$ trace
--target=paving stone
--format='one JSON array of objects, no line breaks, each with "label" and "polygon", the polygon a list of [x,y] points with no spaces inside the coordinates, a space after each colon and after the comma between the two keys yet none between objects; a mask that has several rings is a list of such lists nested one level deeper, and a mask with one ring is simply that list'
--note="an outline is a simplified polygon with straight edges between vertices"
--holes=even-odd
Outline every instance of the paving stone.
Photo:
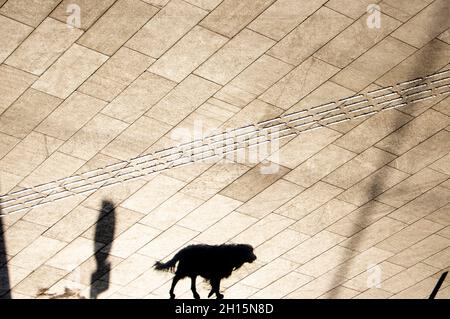
[{"label": "paving stone", "polygon": [[[176,42],[181,38],[204,17],[208,12],[181,0],[176,0],[170,2],[151,19],[150,18],[155,12],[154,7],[147,6],[151,8],[151,15],[142,20],[145,24],[142,28],[138,27],[135,31],[139,30],[125,45],[130,48],[150,56],[154,58],[158,58]],[[125,23],[129,19],[124,19]],[[145,23],[148,19],[149,21]]]},{"label": "paving stone", "polygon": [[76,172],[86,161],[61,153],[57,151],[51,155],[36,169],[22,181],[19,185],[25,187],[30,187],[34,185],[39,185],[64,178],[64,177],[69,176]]},{"label": "paving stone", "polygon": [[137,223],[129,228],[119,236],[117,238],[112,245],[108,245],[102,250],[110,253],[110,254],[114,256],[126,259],[125,263],[130,260],[129,256],[133,255],[139,249],[149,242],[159,234],[159,231],[153,228]]},{"label": "paving stone", "polygon": [[81,30],[68,28],[67,25],[51,18],[47,18],[42,24],[41,23],[10,56],[6,61],[7,64],[31,73],[36,75],[40,75],[46,71],[58,58],[62,54],[84,33]]},{"label": "paving stone", "polygon": [[198,235],[198,232],[176,225],[175,225],[160,234],[139,250],[138,253],[147,256],[160,260],[172,254],[176,250],[181,247],[187,242],[193,238]]},{"label": "paving stone", "polygon": [[444,128],[450,122],[450,118],[447,117],[433,110],[428,110],[408,123],[376,144],[376,146],[391,153],[400,155],[416,146]]},{"label": "paving stone", "polygon": [[[291,181],[305,187],[309,187],[326,176],[329,175],[323,180],[330,182],[330,178],[339,171],[343,170],[343,167],[347,167],[347,165],[342,165],[353,158],[355,154],[342,148],[336,146],[332,144],[329,145],[284,176],[285,180]],[[354,161],[350,161],[349,165]]]},{"label": "paving stone", "polygon": [[59,150],[64,153],[81,159],[88,160],[93,156],[117,136],[129,125],[123,122],[102,114],[98,114],[93,118],[66,142],[62,146]]},{"label": "paving stone", "polygon": [[208,244],[221,244],[226,243],[230,238],[234,237],[258,221],[258,219],[251,217],[247,215],[236,212],[233,212],[229,214],[195,238],[196,241],[202,242]]},{"label": "paving stone", "polygon": [[[375,82],[378,84],[383,86],[408,80],[409,79],[413,79],[430,74],[442,68],[449,62],[441,57],[448,55],[450,48],[446,43],[438,40],[432,40],[424,46],[381,77]],[[411,64],[416,67],[411,68]]]},{"label": "paving stone", "polygon": [[450,241],[446,238],[442,237],[438,235],[432,235],[417,243],[413,245],[394,256],[388,260],[394,263],[406,267],[410,267],[421,261],[442,250],[446,248],[450,245]]},{"label": "paving stone", "polygon": [[205,230],[230,213],[243,203],[242,202],[217,194],[209,200],[190,213],[178,222],[177,224],[184,227],[201,232]]},{"label": "paving stone", "polygon": [[304,264],[314,258],[320,255],[331,248],[343,241],[345,237],[325,231],[323,231],[301,243],[297,246],[282,256],[289,260],[291,260],[300,264]]},{"label": "paving stone", "polygon": [[34,27],[37,27],[54,8],[58,5],[59,1],[57,0],[31,1],[33,2],[19,0],[11,0],[13,1],[8,1],[0,8],[0,13],[14,19]]},{"label": "paving stone", "polygon": [[307,283],[313,279],[313,277],[307,276],[294,271],[293,271],[288,274],[275,281],[269,285],[259,291],[250,298],[265,299],[276,299],[281,298]]},{"label": "paving stone", "polygon": [[287,168],[280,166],[278,170],[272,174],[265,174],[260,165],[257,165],[244,174],[220,192],[220,194],[226,196],[245,202],[254,196],[280,178],[284,175],[289,171]]},{"label": "paving stone", "polygon": [[0,64],[0,79],[3,86],[0,86],[0,112],[2,112],[10,106],[28,87],[30,87],[37,78],[37,77],[33,75],[20,70],[15,68],[10,67],[4,64]]},{"label": "paving stone", "polygon": [[445,187],[438,186],[428,191],[391,213],[390,216],[401,221],[411,224],[417,221],[442,207],[446,205],[450,199],[450,195],[448,191]]},{"label": "paving stone", "polygon": [[0,63],[2,63],[20,44],[33,30],[33,28],[9,18],[4,16],[0,16],[0,24],[2,27],[0,35],[0,43],[1,47],[0,52]]},{"label": "paving stone", "polygon": [[418,48],[422,47],[426,43],[434,38],[449,27],[448,18],[446,14],[450,9],[448,1],[443,0],[435,1],[411,19],[396,30],[393,34],[393,36]]},{"label": "paving stone", "polygon": [[311,235],[312,236],[326,228],[338,220],[339,220],[357,208],[356,206],[336,199],[333,199],[328,202],[299,220],[291,226],[291,228],[305,234]]},{"label": "paving stone", "polygon": [[348,237],[350,237],[366,227],[392,212],[394,208],[379,202],[375,201],[371,201],[363,205],[332,225],[326,229],[338,234]]},{"label": "paving stone", "polygon": [[88,79],[80,86],[79,91],[105,101],[110,102],[123,91],[149,67],[155,60],[136,51],[134,51],[125,47],[122,47],[113,55]]},{"label": "paving stone", "polygon": [[[341,32],[353,22],[353,20],[335,11],[331,10],[324,6],[316,11],[298,26],[271,49],[269,50],[268,54],[273,56],[286,62],[294,65],[298,65],[304,61],[334,37]],[[318,1],[312,1],[317,3]],[[303,8],[300,10],[303,12]],[[254,22],[257,24],[257,20]]]},{"label": "paving stone", "polygon": [[188,115],[196,109],[207,100],[216,92],[219,90],[220,86],[210,81],[194,75],[191,75],[177,86],[146,113],[146,115],[171,125],[176,125]]},{"label": "paving stone", "polygon": [[106,105],[106,103],[97,99],[75,91],[70,97],[63,102],[46,118],[39,125],[36,129],[36,131],[64,140],[66,140],[82,127],[98,112]]},{"label": "paving stone", "polygon": [[[339,71],[339,69],[327,63],[315,58],[310,57],[290,72],[274,85],[261,95],[261,99],[266,102],[287,110],[287,109],[307,95],[326,81]],[[298,85],[299,83],[303,83],[303,85]]]},{"label": "paving stone", "polygon": [[357,254],[356,252],[346,248],[339,246],[334,247],[299,267],[297,270],[300,273],[310,276],[314,277],[318,277],[322,275],[328,271],[334,268],[340,264],[353,257]]},{"label": "paving stone", "polygon": [[207,200],[227,185],[249,170],[249,167],[239,164],[235,164],[224,162],[219,162],[206,171],[196,179],[187,185],[181,192],[187,195],[205,200]]},{"label": "paving stone", "polygon": [[341,134],[333,130],[324,127],[323,129],[304,132],[300,134],[283,146],[277,151],[272,154],[268,159],[274,162],[292,169],[320,151],[340,137]]},{"label": "paving stone", "polygon": [[347,0],[331,0],[326,3],[326,6],[341,13],[346,15],[354,19],[358,19],[362,15],[367,12],[367,7],[371,4],[375,4],[381,1],[361,0],[357,1]]},{"label": "paving stone", "polygon": [[[47,70],[33,85],[32,87],[36,89],[61,98],[67,98],[75,90],[98,68],[108,59],[105,55],[99,53],[79,45],[75,44],[68,50],[51,66]],[[66,72],[71,69],[70,73]]]},{"label": "paving stone", "polygon": [[245,29],[226,44],[197,69],[194,73],[205,78],[217,83],[224,85],[247,67],[251,62],[255,60],[274,44],[274,41],[250,30]]},{"label": "paving stone", "polygon": [[[153,209],[158,206],[173,195],[185,185],[185,183],[175,179],[162,175],[158,175],[126,200],[124,202],[122,205],[125,208],[129,209],[145,214],[149,212]],[[152,199],[149,203],[148,199]]]},{"label": "paving stone", "polygon": [[46,231],[45,236],[51,238],[57,239],[68,243],[74,240],[86,230],[90,227],[97,222],[98,217],[99,213],[92,209],[86,208],[82,206],[78,206],[73,210],[62,218],[50,228]]},{"label": "paving stone", "polygon": [[379,196],[378,195],[378,200],[391,206],[395,207],[399,207],[405,204],[440,183],[446,180],[447,176],[426,168],[411,176],[386,192]]},{"label": "paving stone", "polygon": [[395,156],[376,148],[371,147],[335,170],[323,179],[324,181],[342,188],[347,189],[355,184],[375,171],[381,168],[395,158]]},{"label": "paving stone", "polygon": [[304,188],[290,182],[280,179],[255,196],[249,200],[243,205],[238,208],[237,210],[251,216],[261,218],[273,211],[300,193]]},{"label": "paving stone", "polygon": [[1,166],[3,171],[9,172],[17,176],[25,177],[41,164],[41,163],[63,143],[63,141],[36,132],[32,132],[25,138],[21,142],[17,144],[13,150],[0,160]]},{"label": "paving stone", "polygon": [[397,253],[422,240],[445,227],[437,223],[422,219],[413,224],[405,228],[376,245],[378,248],[396,253]]},{"label": "paving stone", "polygon": [[79,6],[80,10],[80,24],[79,28],[86,30],[90,28],[110,7],[116,0],[103,0],[92,2],[88,0],[63,0],[52,12],[50,15],[53,18],[65,23],[71,23],[75,22],[71,19],[74,12],[73,5]]},{"label": "paving stone", "polygon": [[310,238],[309,236],[298,232],[288,228],[284,230],[268,240],[263,243],[256,248],[254,252],[258,259],[263,262],[269,262],[277,258],[296,246],[300,243]]},{"label": "paving stone", "polygon": [[102,150],[102,153],[122,160],[126,160],[130,158],[134,158],[140,155],[161,137],[170,130],[170,126],[165,123],[143,116],[142,116],[126,129]]},{"label": "paving stone", "polygon": [[250,93],[258,95],[263,93],[267,89],[277,82],[281,78],[295,67],[272,57],[270,55],[264,54],[233,79],[230,83],[235,86],[240,88]]},{"label": "paving stone", "polygon": [[429,220],[439,223],[446,226],[450,224],[450,218],[448,213],[450,209],[450,205],[446,205],[433,213],[427,216],[426,219]]},{"label": "paving stone", "polygon": [[225,102],[234,105],[238,106],[240,108],[247,106],[250,102],[255,101],[256,95],[248,92],[240,88],[229,83],[222,87],[213,97]]},{"label": "paving stone", "polygon": [[64,242],[46,237],[40,236],[10,260],[9,263],[16,266],[27,269],[32,271],[38,268],[50,258],[54,255],[66,245]]},{"label": "paving stone", "polygon": [[[32,89],[28,89],[4,112],[0,116],[0,130],[5,133],[22,139],[28,135],[42,120],[54,111],[56,107],[60,104],[62,100],[42,92]],[[36,106],[40,107],[37,113],[36,111]]]},{"label": "paving stone", "polygon": [[346,66],[371,47],[395,30],[402,23],[388,16],[381,13],[382,22],[379,28],[369,28],[367,25],[367,16],[368,12],[350,26],[315,53],[316,57],[329,63],[332,65],[342,68]]},{"label": "paving stone", "polygon": [[285,275],[298,267],[298,264],[282,258],[276,260],[259,269],[241,281],[242,284],[253,287],[262,289],[269,284]]},{"label": "paving stone", "polygon": [[168,228],[184,217],[192,211],[199,206],[205,202],[200,199],[186,195],[182,193],[177,193],[162,204],[147,214],[144,218],[140,220],[140,223],[159,229],[164,230]]},{"label": "paving stone", "polygon": [[363,151],[390,134],[411,120],[411,117],[396,110],[390,110],[381,112],[369,118],[352,130],[337,140],[334,144],[341,147],[354,152],[359,153]]},{"label": "paving stone", "polygon": [[113,4],[99,20],[83,35],[79,41],[80,44],[97,51],[110,56],[114,53],[157,12],[156,8],[138,0],[119,0]]},{"label": "paving stone", "polygon": [[144,72],[129,86],[121,93],[109,104],[102,110],[102,113],[129,123],[133,122],[141,116],[154,105],[170,91],[175,87],[176,83],[156,75],[148,72]]},{"label": "paving stone", "polygon": [[48,265],[60,269],[71,271],[81,264],[96,252],[101,246],[96,245],[96,243],[90,240],[83,238],[76,238],[76,239],[60,251],[45,263]]},{"label": "paving stone", "polygon": [[404,154],[389,164],[396,168],[411,174],[417,172],[433,162],[447,154],[450,147],[450,132],[443,130],[417,146],[413,149]]},{"label": "paving stone", "polygon": [[[362,205],[373,199],[378,195],[386,191],[391,192],[392,187],[404,180],[408,177],[408,174],[392,168],[385,166],[371,175],[357,183],[341,194],[338,198],[339,199],[358,205]],[[383,194],[381,198],[388,196]],[[386,200],[382,202],[387,204]]]},{"label": "paving stone", "polygon": [[[377,264],[376,263],[368,264],[367,265],[366,271],[363,272],[349,280],[343,284],[344,286],[352,289],[357,291],[361,291],[377,289],[383,289],[383,282],[388,279],[396,275],[405,270],[405,268],[386,261],[384,261]],[[379,274],[379,278],[375,279]],[[373,293],[368,293],[369,296]]]},{"label": "paving stone", "polygon": [[261,219],[256,223],[242,232],[237,236],[232,239],[232,242],[237,243],[248,243],[254,247],[258,246],[282,231],[292,224],[294,220],[275,214],[270,214],[265,217]]},{"label": "paving stone", "polygon": [[37,269],[29,276],[22,281],[16,286],[13,288],[16,292],[31,296],[36,297],[44,290],[49,288],[60,279],[65,276],[67,272],[63,270],[45,265],[43,265]]},{"label": "paving stone", "polygon": [[415,52],[416,49],[392,37],[388,36],[383,40],[367,51],[351,63],[344,69],[333,77],[332,80],[339,84],[356,91],[361,90],[378,78],[401,62],[410,55]]},{"label": "paving stone", "polygon": [[406,225],[403,223],[392,219],[388,217],[383,217],[383,218],[364,229],[359,232],[348,239],[341,244],[343,246],[361,252],[375,245],[379,242],[387,238],[403,229]]},{"label": "paving stone", "polygon": [[241,1],[237,0],[225,0],[210,13],[200,24],[202,26],[213,31],[220,33],[228,37],[233,37],[243,28],[275,1],[271,0]]},{"label": "paving stone", "polygon": [[32,243],[46,230],[46,227],[40,225],[25,221],[20,220],[3,232],[2,237],[3,244],[7,247],[7,252],[9,256],[14,256]]},{"label": "paving stone", "polygon": [[[195,27],[190,31],[184,37],[171,48],[149,68],[150,72],[157,74],[176,82],[180,82],[194,70],[204,62],[222,46],[227,42],[227,38],[201,27]],[[190,54],[195,51],[195,55]]]},{"label": "paving stone", "polygon": [[323,182],[318,182],[313,186],[307,189],[279,208],[275,212],[285,216],[299,220],[321,206],[341,193],[343,190],[339,188]]},{"label": "paving stone", "polygon": [[422,263],[418,263],[418,264],[386,280],[382,283],[383,289],[389,292],[393,293],[397,293],[419,282],[432,274],[436,272],[436,268],[426,265]]},{"label": "paving stone", "polygon": [[[274,118],[282,113],[282,109],[279,108],[264,102],[258,99],[256,99],[244,107],[226,122],[221,126],[225,129],[229,129],[231,130],[237,127],[242,127],[247,126],[251,124],[262,122],[271,118]],[[262,157],[266,154],[261,154],[260,157]],[[273,146],[274,149],[277,146]]]},{"label": "paving stone", "polygon": [[128,258],[112,269],[110,273],[107,277],[111,283],[123,286],[128,284],[145,272],[153,266],[154,260],[146,256],[141,255],[137,254],[133,254]]}]

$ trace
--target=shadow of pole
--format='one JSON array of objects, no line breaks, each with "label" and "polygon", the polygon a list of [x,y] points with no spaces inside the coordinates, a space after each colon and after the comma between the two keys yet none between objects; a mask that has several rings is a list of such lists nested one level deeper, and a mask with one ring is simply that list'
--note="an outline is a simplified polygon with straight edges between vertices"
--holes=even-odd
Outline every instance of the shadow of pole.
[{"label": "shadow of pole", "polygon": [[[106,200],[102,201],[102,205],[95,230],[95,235],[94,240],[95,244],[94,251],[96,252],[94,256],[96,261],[96,271],[91,275],[90,286],[90,299],[97,299],[98,295],[109,288],[109,277],[111,268],[111,264],[108,260],[108,255],[109,251],[100,251],[103,246],[107,245],[113,241],[115,232],[115,214],[116,214],[113,202]],[[103,276],[102,280],[98,280]]]},{"label": "shadow of pole", "polygon": [[[0,298],[5,299],[11,299],[10,288],[9,271],[8,273],[7,259],[5,241],[3,235],[4,231],[3,226],[3,219],[4,218],[0,217]],[[0,216],[1,214],[1,202],[0,204]]]},{"label": "shadow of pole", "polygon": [[[362,225],[363,231],[371,222],[370,217],[376,211],[376,206],[373,205],[368,207],[355,223],[355,227],[351,233],[353,234],[350,238],[347,247],[358,252],[361,243],[365,237],[354,235],[362,231],[358,225]],[[409,78],[404,80],[419,78],[449,67],[449,64],[443,67],[438,67],[432,59],[431,61],[429,56],[422,56],[420,60],[415,64]],[[332,281],[332,290],[328,298],[337,298],[339,293],[339,289],[333,289],[339,287],[342,283],[349,279],[347,276],[352,267],[352,262],[347,262],[341,267],[337,267],[339,270],[335,275]],[[382,174],[378,174],[373,180],[367,193],[369,200],[364,205],[374,200],[386,190],[385,178]],[[408,124],[410,120],[402,125],[402,117],[400,112],[411,115],[404,111],[410,107],[409,99],[403,94],[398,92],[401,98],[401,103],[406,103],[406,105],[396,109],[397,111],[391,110],[382,112],[392,112],[392,122],[397,124],[394,126],[397,127],[396,132],[403,126]],[[443,100],[438,98],[429,102],[425,102],[424,109],[426,110]],[[380,157],[377,167],[380,167],[374,174],[386,166],[384,159]],[[403,136],[399,134],[399,140],[404,140]],[[422,81],[414,85],[420,85],[426,82]],[[417,53],[421,49],[417,49],[411,56]],[[438,51],[435,55],[444,54]],[[422,47],[422,48],[429,44],[431,41]],[[419,108],[420,106],[422,102],[419,102]],[[413,120],[417,114],[414,114]],[[366,287],[369,289],[373,287]],[[368,266],[367,272],[370,267]]]},{"label": "shadow of pole", "polygon": [[442,274],[439,279],[437,283],[429,297],[429,299],[435,299],[435,298],[438,293],[440,288],[445,280],[446,276],[448,275],[448,271],[447,271],[443,273]]}]

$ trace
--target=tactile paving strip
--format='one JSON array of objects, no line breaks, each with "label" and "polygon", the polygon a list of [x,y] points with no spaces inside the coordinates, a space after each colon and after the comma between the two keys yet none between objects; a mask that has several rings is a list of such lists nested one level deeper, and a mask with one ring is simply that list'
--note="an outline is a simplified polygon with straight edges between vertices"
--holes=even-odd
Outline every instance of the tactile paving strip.
[{"label": "tactile paving strip", "polygon": [[92,193],[99,189],[150,175],[154,173],[212,158],[220,158],[239,150],[254,147],[277,140],[295,136],[304,132],[336,124],[354,119],[369,117],[381,111],[401,107],[426,100],[450,95],[450,70],[445,70],[434,74],[400,83],[387,87],[320,105],[296,112],[203,138],[152,153],[76,175],[6,194],[0,196],[1,210],[1,216],[24,211],[74,195]]}]

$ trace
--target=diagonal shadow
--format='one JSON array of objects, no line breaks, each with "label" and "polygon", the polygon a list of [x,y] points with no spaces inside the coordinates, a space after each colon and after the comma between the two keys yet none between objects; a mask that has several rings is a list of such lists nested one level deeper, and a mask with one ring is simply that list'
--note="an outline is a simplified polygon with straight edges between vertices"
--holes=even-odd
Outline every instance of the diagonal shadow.
[{"label": "diagonal shadow", "polygon": [[[8,273],[7,259],[5,242],[3,234],[4,233],[3,224],[3,219],[4,218],[0,217],[0,298],[5,299],[11,299],[10,288],[9,271]],[[1,202],[0,204],[0,216],[1,214]]]},{"label": "diagonal shadow", "polygon": [[[109,247],[108,251],[101,251],[99,250],[105,246],[112,247],[107,245],[112,242],[114,238],[116,222],[116,214],[113,202],[108,200],[103,200],[98,220],[96,224],[94,242],[95,246],[94,248],[96,264],[96,270],[91,274],[90,289],[90,299],[97,299],[98,295],[105,291],[109,288],[109,280],[111,265],[108,259]],[[102,280],[98,280],[101,278],[102,276]]]},{"label": "diagonal shadow", "polygon": [[437,283],[429,297],[429,299],[435,299],[435,298],[438,293],[440,288],[445,280],[446,276],[448,275],[448,271],[447,271],[443,273],[442,274],[439,279]]},{"label": "diagonal shadow", "polygon": [[[376,213],[376,205],[369,205],[353,224],[355,225],[351,232],[352,234],[346,247],[359,252],[358,248],[365,238],[364,236],[354,236],[358,233],[366,228],[371,223],[370,216]],[[412,64],[409,79],[413,79],[422,77],[438,71],[444,69],[448,68],[448,63],[444,68],[436,66],[436,61],[430,60],[430,56],[422,56],[420,60],[413,66]],[[329,298],[333,299],[338,297],[340,285],[349,279],[348,274],[352,268],[352,259],[351,259],[336,268],[338,269],[332,280]],[[367,192],[369,200],[364,205],[371,202],[385,190],[385,176],[381,174],[376,174]],[[402,119],[404,114],[397,112],[392,112],[391,118],[397,130],[391,133],[397,132],[401,133],[400,128],[410,122],[402,124]],[[407,103],[407,105],[397,108],[397,111],[407,110],[411,105],[404,94],[400,94],[401,99],[401,103]],[[377,163],[379,168],[374,174],[390,163],[384,164],[386,162],[384,158],[379,158]],[[433,103],[425,102],[426,109],[430,108],[446,98],[434,100]],[[429,42],[423,45],[421,49],[416,50],[413,54],[406,58],[405,60],[412,56],[436,39],[436,37]],[[404,140],[405,135],[399,134],[399,140]],[[445,53],[439,51],[435,53],[438,56]],[[419,115],[413,115],[412,121]],[[425,83],[424,80],[415,85]],[[362,229],[357,225],[363,225]],[[393,71],[394,68],[386,72]],[[417,104],[421,105],[422,101]],[[423,68],[424,65],[428,67]]]}]

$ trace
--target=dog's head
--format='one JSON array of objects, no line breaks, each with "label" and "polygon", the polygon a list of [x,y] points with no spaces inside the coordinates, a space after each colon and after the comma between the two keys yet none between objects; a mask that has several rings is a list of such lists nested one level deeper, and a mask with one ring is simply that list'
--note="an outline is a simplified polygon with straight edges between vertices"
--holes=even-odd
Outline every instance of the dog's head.
[{"label": "dog's head", "polygon": [[257,258],[253,251],[253,247],[251,245],[245,244],[239,244],[235,247],[239,250],[239,254],[241,258],[242,263],[249,262],[247,263],[251,263],[257,259]]}]

